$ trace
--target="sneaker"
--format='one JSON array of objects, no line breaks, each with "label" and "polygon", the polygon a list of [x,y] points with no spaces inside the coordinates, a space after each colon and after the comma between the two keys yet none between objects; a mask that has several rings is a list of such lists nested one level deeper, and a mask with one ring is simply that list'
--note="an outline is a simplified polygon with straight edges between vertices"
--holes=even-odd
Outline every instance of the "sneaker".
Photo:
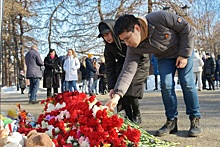
[{"label": "sneaker", "polygon": [[190,131],[189,129],[188,136],[191,137],[197,137],[202,131],[201,130],[199,120],[201,119],[198,117],[193,117],[195,118],[190,119],[191,126],[190,127]]},{"label": "sneaker", "polygon": [[163,136],[167,134],[172,134],[177,132],[178,131],[177,122],[177,118],[174,118],[174,120],[171,120],[167,119],[166,123],[158,130],[156,131],[155,136],[160,136],[158,137]]}]

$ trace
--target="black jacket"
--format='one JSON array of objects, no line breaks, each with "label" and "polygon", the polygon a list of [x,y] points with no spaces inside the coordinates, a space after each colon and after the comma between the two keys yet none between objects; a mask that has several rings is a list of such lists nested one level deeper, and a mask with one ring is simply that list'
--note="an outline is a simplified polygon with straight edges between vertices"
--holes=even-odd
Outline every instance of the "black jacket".
[{"label": "black jacket", "polygon": [[[110,44],[106,42],[104,53],[105,61],[105,66],[108,84],[108,88],[110,89],[114,89],[114,87],[121,72],[125,59],[127,50],[127,46],[122,42],[119,39],[119,38],[114,35],[113,29],[115,21],[110,19],[103,21],[99,23],[99,27],[102,23],[105,23],[110,29],[113,35],[114,39],[114,43]],[[149,73],[149,68],[150,64],[149,59],[149,55],[147,54],[143,54],[145,55],[141,56],[138,64],[138,68],[136,73],[125,96],[129,96],[141,98],[143,97],[143,84]]]},{"label": "black jacket", "polygon": [[93,67],[92,60],[88,58],[86,58],[85,62],[86,60],[86,66],[87,78],[94,78],[96,71],[97,70]]},{"label": "black jacket", "polygon": [[26,85],[25,76],[21,74],[19,74],[19,78],[18,76],[19,80],[20,89],[21,88],[26,88]]},{"label": "black jacket", "polygon": [[211,57],[210,57],[206,59],[204,66],[204,74],[207,76],[214,76],[214,74],[216,66],[215,60]]},{"label": "black jacket", "polygon": [[59,69],[59,65],[61,68],[62,64],[61,61],[57,55],[56,54],[54,59],[50,58],[50,57],[49,53],[45,58],[44,60],[44,64],[45,68],[43,78],[43,88],[59,88],[60,84],[59,83],[60,78],[60,74],[55,74],[54,70],[57,69]]},{"label": "black jacket", "polygon": [[81,62],[80,68],[82,79],[83,80],[87,79],[87,73],[86,68]]}]

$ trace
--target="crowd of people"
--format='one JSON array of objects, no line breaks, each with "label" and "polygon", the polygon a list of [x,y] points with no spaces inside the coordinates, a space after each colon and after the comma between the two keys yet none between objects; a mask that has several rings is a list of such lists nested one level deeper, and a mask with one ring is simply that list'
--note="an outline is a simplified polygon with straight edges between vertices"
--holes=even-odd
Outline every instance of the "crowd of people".
[{"label": "crowd of people", "polygon": [[[125,111],[125,117],[138,124],[141,124],[141,114],[138,100],[143,98],[144,84],[149,74],[150,62],[153,66],[155,79],[155,90],[158,90],[158,76],[160,79],[160,85],[162,98],[165,110],[166,122],[161,128],[156,131],[156,136],[162,136],[170,133],[174,133],[178,131],[178,121],[177,98],[175,92],[175,84],[174,79],[177,70],[179,82],[181,86],[186,107],[186,113],[189,117],[190,123],[190,128],[188,132],[188,136],[198,136],[202,131],[200,125],[201,114],[196,86],[198,85],[198,90],[214,90],[219,87],[220,54],[217,60],[208,52],[201,57],[198,51],[193,49],[195,30],[185,19],[175,14],[164,11],[153,12],[144,17],[136,17],[133,15],[122,15],[117,20],[109,19],[101,21],[98,25],[99,34],[98,37],[103,39],[105,43],[104,55],[98,59],[91,54],[83,57],[79,60],[73,49],[67,50],[67,55],[58,57],[55,50],[51,49],[43,61],[41,60],[37,45],[33,45],[25,57],[27,68],[26,76],[30,81],[30,103],[36,104],[36,96],[39,86],[39,81],[43,76],[43,87],[47,89],[47,96],[52,97],[58,93],[58,88],[61,87],[61,92],[66,91],[72,91],[79,90],[90,95],[105,94],[109,92],[110,99],[106,104],[111,111],[116,107],[118,113],[123,110]],[[80,76],[82,85],[76,86]],[[41,68],[42,66],[46,67],[42,73]],[[23,93],[25,87],[21,88],[21,93]],[[208,85],[205,84],[208,80]]]}]

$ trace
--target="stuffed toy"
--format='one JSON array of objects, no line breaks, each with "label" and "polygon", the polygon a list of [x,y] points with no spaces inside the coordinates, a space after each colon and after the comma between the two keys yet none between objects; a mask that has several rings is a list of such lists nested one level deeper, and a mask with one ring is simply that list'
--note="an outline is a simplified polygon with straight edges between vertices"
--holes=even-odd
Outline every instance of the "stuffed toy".
[{"label": "stuffed toy", "polygon": [[3,147],[24,147],[26,143],[26,140],[27,138],[18,132],[13,132],[9,134],[10,135],[6,137],[5,144]]},{"label": "stuffed toy", "polygon": [[31,130],[33,131],[30,131],[27,135],[26,147],[54,147],[54,145],[51,139],[47,134],[43,133],[39,133],[35,130]]},{"label": "stuffed toy", "polygon": [[0,121],[0,147],[3,147],[5,143],[7,138],[6,137],[8,136],[9,132],[8,130],[4,128],[4,123],[1,119]]}]

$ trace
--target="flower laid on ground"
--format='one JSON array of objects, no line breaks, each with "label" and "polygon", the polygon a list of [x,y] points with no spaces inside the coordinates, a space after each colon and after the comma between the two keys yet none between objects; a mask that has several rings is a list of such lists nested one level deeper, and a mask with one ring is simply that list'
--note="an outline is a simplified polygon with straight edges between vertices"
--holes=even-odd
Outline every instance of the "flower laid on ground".
[{"label": "flower laid on ground", "polygon": [[133,147],[146,146],[172,146],[176,145],[173,143],[162,141],[149,134],[138,126],[126,119],[124,119],[120,116],[111,112],[96,99],[95,96],[87,97],[86,94],[77,92],[65,92],[57,95],[53,98],[52,97],[42,101],[41,104],[45,104],[44,112],[40,114],[35,128],[19,128],[20,132],[26,133],[32,129],[35,129],[39,132],[44,132],[50,136],[56,146],[57,147],[121,147],[125,147],[129,146]]}]

